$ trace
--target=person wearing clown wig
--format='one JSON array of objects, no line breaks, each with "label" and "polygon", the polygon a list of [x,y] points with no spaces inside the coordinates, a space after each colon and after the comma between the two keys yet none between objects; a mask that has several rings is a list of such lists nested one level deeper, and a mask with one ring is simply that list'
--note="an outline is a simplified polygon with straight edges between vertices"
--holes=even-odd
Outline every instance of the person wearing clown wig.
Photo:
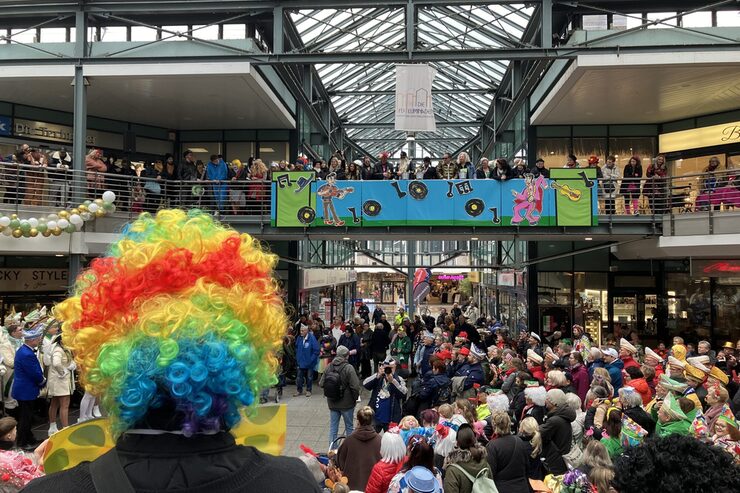
[{"label": "person wearing clown wig", "polygon": [[252,447],[237,446],[229,430],[241,422],[243,409],[255,405],[261,390],[275,383],[277,362],[273,352],[279,347],[286,320],[278,286],[271,276],[278,257],[265,251],[256,239],[232,230],[200,211],[160,210],[155,216],[145,213],[128,225],[105,257],[96,259],[77,278],[73,295],[55,308],[55,316],[62,321],[66,346],[73,351],[83,386],[98,398],[108,415],[117,446],[97,459],[31,482],[25,492],[166,491],[191,492],[212,491],[318,492],[318,486],[306,468],[298,459],[269,456]]}]

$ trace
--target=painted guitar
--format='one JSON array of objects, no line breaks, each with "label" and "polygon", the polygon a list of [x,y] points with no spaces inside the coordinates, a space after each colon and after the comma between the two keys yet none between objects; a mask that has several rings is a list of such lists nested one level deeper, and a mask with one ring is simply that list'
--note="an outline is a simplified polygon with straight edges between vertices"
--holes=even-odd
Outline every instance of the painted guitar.
[{"label": "painted guitar", "polygon": [[567,184],[562,185],[557,182],[551,182],[551,187],[556,190],[562,195],[566,197],[572,201],[579,201],[582,195],[581,190],[573,189]]}]

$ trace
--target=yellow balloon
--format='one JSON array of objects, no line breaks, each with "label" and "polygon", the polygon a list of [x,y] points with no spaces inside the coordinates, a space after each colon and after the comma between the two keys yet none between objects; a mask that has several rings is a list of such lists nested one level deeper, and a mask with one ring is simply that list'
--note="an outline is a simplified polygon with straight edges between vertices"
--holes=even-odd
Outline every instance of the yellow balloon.
[{"label": "yellow balloon", "polygon": [[104,203],[105,202],[101,199],[99,198],[94,200],[94,203],[102,207]]},{"label": "yellow balloon", "polygon": [[70,215],[79,214],[80,212],[81,211],[77,208],[74,208],[69,211],[70,213]]},{"label": "yellow balloon", "polygon": [[70,215],[70,213],[69,212],[65,210],[61,210],[60,212],[59,210],[58,216],[61,218],[68,219]]},{"label": "yellow balloon", "polygon": [[47,229],[42,233],[43,237],[47,237],[51,236],[52,232],[51,230]]},{"label": "yellow balloon", "polygon": [[83,204],[79,206],[78,209],[81,212],[86,212],[88,209],[89,208],[85,205]]},{"label": "yellow balloon", "polygon": [[38,229],[34,228],[31,228],[30,232],[29,230],[29,235],[32,237],[37,237],[39,233]]},{"label": "yellow balloon", "polygon": [[18,219],[18,215],[16,214],[11,214],[11,219]]},{"label": "yellow balloon", "polygon": [[55,236],[58,236],[62,234],[62,229],[58,227],[57,227],[52,230],[51,229],[51,233]]},{"label": "yellow balloon", "polygon": [[103,209],[99,209],[95,212],[95,216],[98,218],[104,217],[106,214],[106,213]]},{"label": "yellow balloon", "polygon": [[23,233],[22,232],[20,229],[17,229],[12,232],[12,236],[15,238],[21,238]]}]

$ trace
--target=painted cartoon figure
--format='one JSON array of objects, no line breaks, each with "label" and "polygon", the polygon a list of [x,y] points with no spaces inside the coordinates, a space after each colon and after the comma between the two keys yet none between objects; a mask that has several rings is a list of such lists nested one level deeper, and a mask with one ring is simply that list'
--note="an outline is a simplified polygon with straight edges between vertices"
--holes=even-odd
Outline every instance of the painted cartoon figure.
[{"label": "painted cartoon figure", "polygon": [[526,219],[531,227],[538,223],[542,209],[544,190],[548,187],[547,180],[541,175],[536,178],[531,174],[525,174],[525,188],[520,192],[512,191],[515,202],[511,224],[517,225]]},{"label": "painted cartoon figure", "polygon": [[348,194],[354,192],[354,188],[350,187],[341,189],[336,186],[336,173],[329,173],[326,178],[327,183],[319,187],[316,194],[322,199],[323,209],[324,224],[328,225],[343,226],[345,222],[341,220],[337,213],[333,202],[334,198],[342,199]]}]

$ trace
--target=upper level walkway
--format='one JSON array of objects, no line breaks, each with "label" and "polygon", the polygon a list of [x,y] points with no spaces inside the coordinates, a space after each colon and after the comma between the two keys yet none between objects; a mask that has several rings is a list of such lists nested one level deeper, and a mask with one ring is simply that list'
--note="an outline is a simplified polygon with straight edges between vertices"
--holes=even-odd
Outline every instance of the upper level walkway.
[{"label": "upper level walkway", "polygon": [[[215,214],[236,229],[266,240],[324,239],[329,240],[425,239],[498,240],[512,239],[561,241],[628,241],[632,239],[700,235],[740,235],[740,222],[734,209],[740,206],[740,183],[734,170],[694,176],[612,181],[595,179],[596,169],[550,170],[549,176],[502,181],[487,179],[334,181],[318,180],[312,172],[273,172],[272,181],[241,180],[188,182],[153,178],[149,171],[129,176],[7,164],[0,165],[0,251],[17,254],[103,253],[121,227],[142,211],[154,212],[161,207],[198,208]],[[102,201],[103,192],[111,190],[117,195],[113,208]],[[76,219],[70,224],[71,215],[79,215],[83,222]]]}]

